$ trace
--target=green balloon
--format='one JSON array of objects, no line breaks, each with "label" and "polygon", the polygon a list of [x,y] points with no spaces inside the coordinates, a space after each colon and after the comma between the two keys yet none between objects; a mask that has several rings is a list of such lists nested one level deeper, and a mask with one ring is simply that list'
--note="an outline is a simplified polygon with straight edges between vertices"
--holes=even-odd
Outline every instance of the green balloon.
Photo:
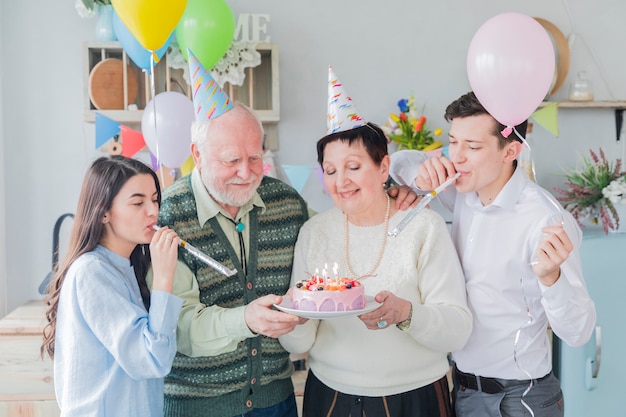
[{"label": "green balloon", "polygon": [[233,40],[235,28],[235,19],[232,11],[225,0],[188,0],[185,10],[175,30],[177,42],[186,60],[188,60],[188,47],[207,70],[212,68],[226,52],[229,48]]}]

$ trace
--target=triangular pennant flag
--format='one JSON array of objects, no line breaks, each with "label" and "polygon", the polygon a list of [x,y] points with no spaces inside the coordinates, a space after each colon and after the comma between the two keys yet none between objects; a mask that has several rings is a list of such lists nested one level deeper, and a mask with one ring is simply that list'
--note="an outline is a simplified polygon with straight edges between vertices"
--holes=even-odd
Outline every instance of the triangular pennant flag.
[{"label": "triangular pennant flag", "polygon": [[153,171],[157,172],[159,170],[160,166],[160,165],[156,156],[151,152],[150,151],[151,166]]},{"label": "triangular pennant flag", "polygon": [[553,134],[558,137],[559,136],[558,119],[558,103],[554,102],[546,106],[535,111],[531,116],[535,121],[538,124]]},{"label": "triangular pennant flag", "polygon": [[283,168],[293,188],[299,193],[301,192],[308,179],[311,172],[312,168],[311,166],[303,165],[283,165]]},{"label": "triangular pennant flag", "polygon": [[449,147],[448,145],[440,147],[434,150],[425,152],[429,157],[430,158],[436,158],[445,157],[449,159],[448,149]]},{"label": "triangular pennant flag", "polygon": [[318,165],[316,165],[314,169],[314,171],[318,180],[322,186],[323,187],[323,191],[325,194],[329,194],[328,190],[324,182],[324,173],[322,168]]},{"label": "triangular pennant flag", "polygon": [[130,158],[134,157],[136,153],[146,146],[146,144],[142,133],[132,129],[122,124],[121,129],[121,137],[123,152],[122,150],[122,155]]},{"label": "triangular pennant flag", "polygon": [[181,176],[185,176],[191,173],[191,172],[195,166],[195,164],[192,156],[188,156],[190,157],[180,166]]},{"label": "triangular pennant flag", "polygon": [[96,138],[96,142],[95,146],[97,150],[108,141],[116,135],[120,134],[120,123],[117,122],[97,112],[96,113],[95,120]]}]

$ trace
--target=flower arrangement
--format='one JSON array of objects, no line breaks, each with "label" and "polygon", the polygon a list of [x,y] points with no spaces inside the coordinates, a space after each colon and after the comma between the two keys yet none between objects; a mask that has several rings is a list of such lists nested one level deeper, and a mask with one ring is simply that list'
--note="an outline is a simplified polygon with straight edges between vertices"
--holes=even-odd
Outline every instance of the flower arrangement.
[{"label": "flower arrangement", "polygon": [[97,15],[97,10],[99,6],[107,5],[111,5],[111,0],[75,0],[75,8],[80,16],[80,17],[85,18],[91,18]]},{"label": "flower arrangement", "polygon": [[442,129],[438,128],[433,131],[428,130],[426,126],[427,120],[425,116],[418,113],[415,106],[414,96],[411,96],[407,99],[402,99],[398,101],[399,113],[391,113],[385,125],[381,127],[390,140],[395,141],[398,145],[398,149],[412,149],[424,151],[428,151],[436,149],[443,145],[440,141],[436,141],[435,137],[441,135]]},{"label": "flower arrangement", "polygon": [[615,207],[616,204],[626,204],[626,171],[621,171],[621,160],[617,159],[615,163],[608,161],[601,147],[598,154],[590,150],[591,159],[583,156],[583,165],[581,170],[571,170],[566,173],[567,180],[565,184],[568,189],[555,188],[559,200],[581,225],[581,220],[587,217],[591,217],[593,223],[598,224],[598,217],[605,233],[619,228],[620,220]]}]

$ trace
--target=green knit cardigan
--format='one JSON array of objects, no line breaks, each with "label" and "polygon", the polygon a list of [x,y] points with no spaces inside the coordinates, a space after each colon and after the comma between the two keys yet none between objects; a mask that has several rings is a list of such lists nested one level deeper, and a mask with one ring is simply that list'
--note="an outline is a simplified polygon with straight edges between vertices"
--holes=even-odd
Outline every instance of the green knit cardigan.
[{"label": "green knit cardigan", "polygon": [[[238,273],[231,277],[224,276],[183,250],[179,251],[179,256],[195,275],[199,285],[201,303],[229,308],[245,305],[259,297],[270,294],[284,294],[290,286],[293,252],[299,230],[308,217],[306,203],[294,189],[276,179],[265,176],[257,190],[266,208],[254,207],[249,216],[248,226],[250,235],[248,253],[248,272],[246,277],[235,251],[214,217],[201,227],[198,222],[196,204],[191,186],[191,175],[180,179],[164,191],[158,224],[171,226],[183,239],[228,267],[237,269]],[[276,339],[258,335],[240,342],[235,351],[209,357],[191,357],[178,353],[175,357],[171,372],[165,379],[165,415],[186,417],[203,416],[232,416],[245,413],[254,408],[263,408],[277,404],[294,392],[290,377],[294,369],[288,355]]]}]

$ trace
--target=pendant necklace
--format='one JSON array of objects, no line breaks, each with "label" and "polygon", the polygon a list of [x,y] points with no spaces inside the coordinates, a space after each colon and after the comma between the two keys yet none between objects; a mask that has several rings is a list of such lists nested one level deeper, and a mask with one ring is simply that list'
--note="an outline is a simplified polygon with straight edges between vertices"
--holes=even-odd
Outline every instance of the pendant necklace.
[{"label": "pendant necklace", "polygon": [[344,251],[344,261],[350,278],[359,280],[370,276],[374,276],[374,273],[382,260],[386,244],[390,213],[390,199],[388,195],[386,195],[387,199],[387,204],[384,222],[384,226],[382,242],[381,246],[378,252],[378,255],[371,269],[365,274],[357,277],[351,267],[349,257],[349,226],[348,215],[344,212],[344,230],[345,234]]}]

